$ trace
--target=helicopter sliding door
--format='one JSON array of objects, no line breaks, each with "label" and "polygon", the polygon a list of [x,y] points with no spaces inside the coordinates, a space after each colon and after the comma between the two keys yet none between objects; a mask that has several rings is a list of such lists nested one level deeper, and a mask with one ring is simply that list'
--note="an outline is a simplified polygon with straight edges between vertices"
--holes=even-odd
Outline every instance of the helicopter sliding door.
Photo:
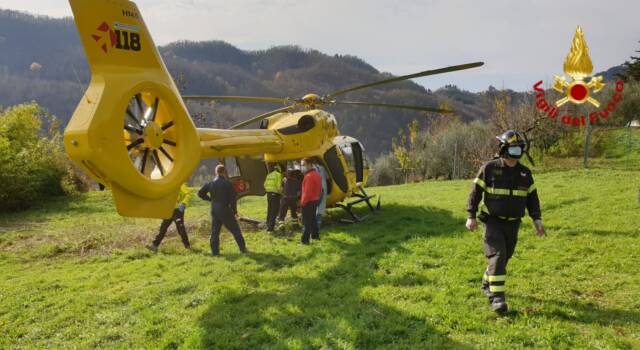
[{"label": "helicopter sliding door", "polygon": [[239,157],[226,157],[225,163],[229,177],[229,179],[232,183],[239,197],[250,195],[261,196],[265,195],[264,183],[267,173],[267,169],[263,160],[259,158]]}]

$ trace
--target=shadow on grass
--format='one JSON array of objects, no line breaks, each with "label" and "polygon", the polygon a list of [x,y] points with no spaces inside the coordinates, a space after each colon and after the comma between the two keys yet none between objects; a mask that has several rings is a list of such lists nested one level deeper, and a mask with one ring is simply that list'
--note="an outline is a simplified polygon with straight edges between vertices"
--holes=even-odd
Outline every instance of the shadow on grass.
[{"label": "shadow on grass", "polygon": [[[449,212],[440,209],[387,204],[380,213],[363,224],[341,226],[335,230],[358,239],[346,242],[330,233],[321,233],[322,241],[313,243],[309,249],[340,253],[340,260],[331,262],[326,269],[314,263],[323,258],[320,252],[315,258],[307,258],[294,264],[310,267],[303,277],[285,276],[267,281],[277,286],[269,290],[230,291],[210,306],[200,319],[202,331],[201,347],[218,349],[299,348],[351,348],[364,349],[386,346],[405,348],[472,348],[463,344],[453,341],[430,325],[428,321],[362,296],[361,289],[371,285],[378,266],[373,260],[393,250],[397,251],[403,243],[416,238],[452,234],[460,231],[461,220],[453,218]],[[256,261],[271,261],[274,257],[255,255]],[[285,267],[291,266],[293,262],[285,259],[280,263]]]},{"label": "shadow on grass", "polygon": [[558,226],[550,226],[546,229],[550,232],[556,232],[563,236],[580,236],[586,234],[592,234],[598,236],[621,236],[625,237],[636,238],[640,235],[640,231],[636,230],[625,230],[621,231],[607,230],[602,230],[590,228],[580,229],[571,228],[569,229]]},{"label": "shadow on grass", "polygon": [[245,258],[245,257],[253,260],[263,268],[258,269],[258,272],[269,270],[276,271],[285,268],[290,268],[310,258],[313,258],[316,254],[312,252],[309,256],[301,256],[293,259],[281,254],[276,254],[254,252],[250,252],[245,254],[223,254],[221,258],[231,262]]},{"label": "shadow on grass", "polygon": [[611,326],[621,326],[636,325],[640,324],[640,311],[628,309],[608,308],[600,306],[593,302],[585,302],[577,300],[565,301],[542,299],[530,296],[515,295],[512,297],[524,300],[527,305],[544,305],[543,309],[538,309],[534,306],[529,307],[523,311],[517,311],[511,312],[508,316],[513,318],[522,316],[526,314],[529,317],[543,317],[551,319],[560,319],[576,323],[595,324],[606,327]]}]

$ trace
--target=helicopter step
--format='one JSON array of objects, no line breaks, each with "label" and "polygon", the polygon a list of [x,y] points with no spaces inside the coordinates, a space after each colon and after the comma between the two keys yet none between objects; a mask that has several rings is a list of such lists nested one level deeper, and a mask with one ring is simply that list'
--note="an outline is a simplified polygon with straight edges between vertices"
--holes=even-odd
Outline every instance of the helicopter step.
[{"label": "helicopter step", "polygon": [[[378,197],[377,204],[374,206],[370,201],[376,197],[376,195],[368,195],[362,186],[358,184],[358,192],[354,192],[353,196],[359,198],[346,204],[338,203],[337,202],[336,206],[343,209],[351,218],[350,219],[342,218],[341,217],[340,222],[345,223],[357,223],[363,221],[371,215],[380,210],[381,206],[380,201],[380,197]],[[357,216],[353,210],[353,206],[363,202],[367,204],[368,208],[370,209],[370,213],[364,216]]]}]

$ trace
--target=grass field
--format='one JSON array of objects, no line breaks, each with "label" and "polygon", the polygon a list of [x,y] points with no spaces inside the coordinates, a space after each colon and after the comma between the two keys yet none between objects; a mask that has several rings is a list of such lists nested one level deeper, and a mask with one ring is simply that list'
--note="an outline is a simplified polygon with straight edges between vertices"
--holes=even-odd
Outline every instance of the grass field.
[{"label": "grass field", "polygon": [[[501,318],[492,313],[478,286],[485,267],[481,234],[464,231],[465,205],[470,181],[433,182],[371,189],[382,196],[383,210],[361,225],[337,224],[338,211],[331,211],[330,225],[322,230],[322,239],[304,247],[298,243],[299,237],[274,237],[262,232],[245,232],[250,254],[242,257],[228,233],[223,234],[222,258],[208,257],[208,206],[196,199],[185,215],[195,252],[184,252],[173,230],[156,256],[143,249],[157,231],[159,220],[121,218],[115,214],[109,193],[98,192],[44,204],[28,212],[0,216],[0,349],[62,348],[361,349],[385,348],[396,349],[453,348],[469,349],[563,348],[625,349],[640,348],[640,207],[638,203],[640,171],[588,170],[538,174],[537,179],[548,237],[535,237],[530,219],[524,219],[517,252],[509,267],[508,300],[513,311]],[[263,198],[243,200],[239,209],[247,216],[263,217]]]}]

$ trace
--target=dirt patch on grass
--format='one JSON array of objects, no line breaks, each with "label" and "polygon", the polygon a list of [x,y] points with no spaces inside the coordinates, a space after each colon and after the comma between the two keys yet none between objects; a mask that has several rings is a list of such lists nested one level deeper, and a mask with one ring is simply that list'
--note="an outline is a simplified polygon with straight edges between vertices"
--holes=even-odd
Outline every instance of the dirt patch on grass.
[{"label": "dirt patch on grass", "polygon": [[27,223],[3,223],[0,227],[0,235],[11,232],[20,232],[36,230],[41,228],[45,226],[47,222],[31,222]]},{"label": "dirt patch on grass", "polygon": [[[139,220],[117,224],[88,223],[57,231],[48,230],[45,223],[16,224],[10,228],[6,227],[6,235],[0,235],[0,251],[11,253],[27,258],[50,258],[62,256],[77,256],[110,255],[115,251],[120,251],[135,248],[140,248],[150,243],[158,232],[160,222],[146,222],[142,225]],[[210,219],[204,217],[189,220],[185,225],[191,241],[208,241],[210,236]],[[181,244],[174,225],[171,225],[162,245]],[[249,234],[259,231],[257,225],[241,222],[242,233]],[[233,237],[229,234],[222,234],[221,240],[225,241]]]}]

